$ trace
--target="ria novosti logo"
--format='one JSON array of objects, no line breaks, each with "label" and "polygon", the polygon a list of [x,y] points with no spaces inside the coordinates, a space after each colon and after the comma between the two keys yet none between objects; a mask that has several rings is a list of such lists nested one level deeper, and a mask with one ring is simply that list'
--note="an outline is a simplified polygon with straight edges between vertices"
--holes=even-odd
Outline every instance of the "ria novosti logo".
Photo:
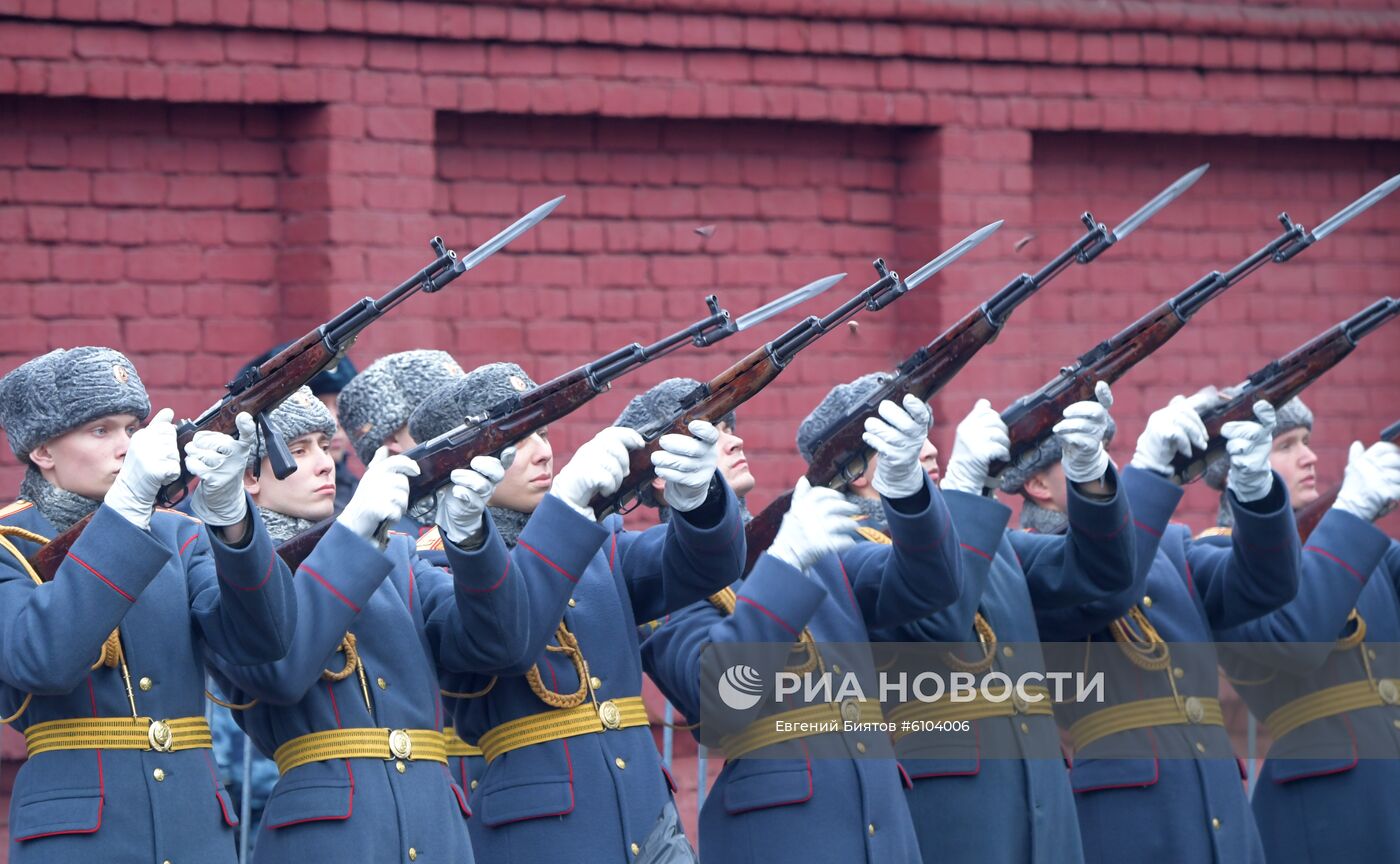
[{"label": "ria novosti logo", "polygon": [[724,704],[733,710],[744,711],[755,707],[762,697],[763,692],[762,679],[758,671],[750,666],[740,664],[729,667],[720,678],[717,685],[720,697]]}]

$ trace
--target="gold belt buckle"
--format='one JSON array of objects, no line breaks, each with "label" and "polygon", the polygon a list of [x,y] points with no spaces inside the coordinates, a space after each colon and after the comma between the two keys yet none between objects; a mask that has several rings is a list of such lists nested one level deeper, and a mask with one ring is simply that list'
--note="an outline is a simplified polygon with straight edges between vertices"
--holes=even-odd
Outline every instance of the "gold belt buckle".
[{"label": "gold belt buckle", "polygon": [[148,730],[148,741],[152,750],[160,752],[171,752],[173,748],[173,734],[167,722],[163,720],[153,720],[150,724]]},{"label": "gold belt buckle", "polygon": [[392,755],[397,759],[410,759],[412,755],[413,744],[409,733],[403,729],[394,729],[389,732],[389,748]]},{"label": "gold belt buckle", "polygon": [[1198,724],[1203,721],[1205,714],[1205,710],[1204,706],[1199,698],[1193,696],[1187,698],[1185,704],[1185,710],[1188,720],[1193,724]]},{"label": "gold belt buckle", "polygon": [[1018,714],[1025,714],[1029,712],[1030,703],[1027,699],[1023,697],[1021,693],[1013,691],[1012,702],[1014,709]]},{"label": "gold belt buckle", "polygon": [[611,700],[606,700],[598,705],[598,717],[603,726],[608,730],[616,730],[620,729],[622,720],[621,711],[617,705]]},{"label": "gold belt buckle", "polygon": [[840,715],[845,722],[852,723],[860,722],[861,710],[860,702],[854,696],[842,701],[840,708]]},{"label": "gold belt buckle", "polygon": [[1378,693],[1382,701],[1387,705],[1396,705],[1400,700],[1400,687],[1397,687],[1396,680],[1387,678],[1380,681],[1378,685]]}]

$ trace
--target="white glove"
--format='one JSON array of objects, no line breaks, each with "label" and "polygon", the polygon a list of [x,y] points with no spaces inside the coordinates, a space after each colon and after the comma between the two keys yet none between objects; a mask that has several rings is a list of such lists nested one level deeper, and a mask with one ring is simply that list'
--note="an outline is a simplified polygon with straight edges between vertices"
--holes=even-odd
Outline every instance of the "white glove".
[{"label": "white glove", "polygon": [[172,422],[174,410],[167,408],[157,413],[148,425],[134,433],[115,481],[104,497],[104,502],[137,528],[148,529],[158,493],[163,486],[176,480],[180,475],[180,462],[176,430]]},{"label": "white glove", "polygon": [[386,447],[380,446],[360,481],[354,494],[342,513],[337,518],[338,522],[365,539],[373,541],[382,523],[400,520],[409,505],[409,478],[420,474],[419,466],[405,454],[390,455]]},{"label": "white glove", "polygon": [[1273,478],[1270,459],[1276,416],[1275,409],[1266,401],[1258,400],[1252,408],[1258,421],[1234,421],[1225,423],[1221,428],[1221,433],[1226,439],[1226,449],[1230,459],[1227,486],[1241,502],[1247,503],[1263,499],[1272,490]]},{"label": "white glove", "polygon": [[957,426],[953,450],[940,482],[940,489],[981,496],[990,483],[989,466],[992,461],[1009,459],[1009,434],[1004,422],[986,399],[978,399],[971,411]]},{"label": "white glove", "polygon": [[515,447],[508,447],[500,458],[480,456],[472,458],[469,469],[454,469],[450,475],[452,485],[439,496],[436,519],[440,532],[450,541],[458,545],[478,539],[483,529],[483,515],[489,500],[514,459]]},{"label": "white glove", "polygon": [[209,527],[224,527],[240,524],[246,516],[247,506],[242,480],[255,439],[256,427],[250,414],[241,411],[236,418],[238,439],[225,434],[206,430],[197,432],[185,450],[184,467],[201,480],[191,498],[191,512]]},{"label": "white glove", "polygon": [[1185,396],[1174,396],[1167,406],[1154,412],[1149,416],[1145,429],[1138,439],[1136,451],[1130,463],[1134,467],[1168,476],[1172,474],[1172,458],[1178,454],[1189,458],[1194,450],[1205,450],[1208,443],[1208,433],[1200,416]]},{"label": "white glove", "polygon": [[1108,410],[1114,402],[1108,382],[1100,381],[1095,386],[1095,401],[1083,401],[1072,404],[1065,409],[1062,420],[1052,429],[1062,448],[1061,462],[1067,481],[1075,483],[1087,483],[1096,481],[1103,477],[1109,466],[1109,458],[1104,446],[1109,420]]},{"label": "white glove", "polygon": [[859,512],[859,508],[834,489],[823,487],[812,488],[805,476],[797,481],[789,508],[767,553],[803,572],[826,555],[842,551],[856,542],[857,524],[853,519]]},{"label": "white glove", "polygon": [[1378,442],[1366,449],[1360,441],[1356,441],[1351,446],[1341,489],[1333,506],[1367,521],[1372,521],[1387,512],[1400,500],[1400,447],[1388,442]]},{"label": "white glove", "polygon": [[550,492],[586,518],[596,520],[595,515],[589,503],[595,494],[610,494],[618,489],[629,470],[629,451],[644,447],[646,442],[636,430],[624,427],[607,427],[580,447],[569,462],[556,476]]},{"label": "white glove", "polygon": [[866,418],[862,440],[878,452],[878,460],[870,485],[882,496],[889,499],[907,498],[923,488],[926,475],[919,462],[919,456],[926,441],[932,421],[931,413],[926,403],[907,393],[902,400],[902,408],[889,400],[882,400],[878,407],[879,417]]},{"label": "white glove", "polygon": [[662,435],[658,443],[661,448],[650,455],[656,475],[665,481],[664,498],[667,505],[677,512],[689,512],[699,507],[707,498],[710,483],[718,464],[718,431],[710,422],[697,420],[688,424],[689,436],[673,433]]}]

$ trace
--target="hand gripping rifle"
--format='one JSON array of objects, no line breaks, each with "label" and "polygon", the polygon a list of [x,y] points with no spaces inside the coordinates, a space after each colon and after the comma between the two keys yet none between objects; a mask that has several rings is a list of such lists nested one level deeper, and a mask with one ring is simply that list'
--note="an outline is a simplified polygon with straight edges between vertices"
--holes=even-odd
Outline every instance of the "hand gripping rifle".
[{"label": "hand gripping rifle", "polygon": [[774,380],[799,352],[862,310],[875,311],[882,309],[976,247],[1001,226],[1000,220],[977,230],[903,280],[879,258],[873,263],[880,279],[824,317],[811,316],[764,346],[760,347],[707,383],[702,384],[682,399],[677,413],[640,431],[648,446],[631,452],[629,472],[615,493],[593,497],[590,504],[598,518],[620,511],[634,500],[655,475],[650,455],[659,448],[659,439],[668,432],[688,433],[688,423],[697,420],[714,422],[732,412]]},{"label": "hand gripping rifle", "polygon": [[1225,440],[1221,435],[1221,428],[1226,422],[1254,419],[1253,406],[1258,400],[1264,400],[1277,407],[1298,395],[1323,374],[1339,363],[1355,349],[1359,341],[1400,313],[1400,300],[1385,298],[1376,302],[1250,375],[1243,384],[1229,392],[1229,398],[1217,406],[1202,411],[1201,416],[1210,437],[1206,451],[1194,451],[1189,458],[1178,454],[1172,461],[1173,479],[1183,484],[1193,481],[1203,475],[1211,462],[1226,457]]},{"label": "hand gripping rifle", "polygon": [[[180,454],[198,431],[209,430],[237,435],[236,416],[245,411],[255,418],[260,436],[264,439],[275,476],[282,480],[297,469],[286,444],[269,424],[267,414],[319,373],[337,364],[361,331],[416,292],[435,293],[547,217],[564,200],[562,196],[539,206],[460,260],[437,236],[429,243],[437,257],[417,273],[378,299],[364,298],[324,324],[311,331],[257,367],[246,370],[227,385],[225,395],[198,418],[179,425],[177,443]],[[36,552],[31,563],[44,581],[52,579],[71,547],[91,519],[86,517]],[[181,477],[161,489],[156,502],[165,507],[182,500],[192,477],[181,460]]]},{"label": "hand gripping rifle", "polygon": [[[910,393],[927,402],[947,384],[981,348],[994,341],[1014,309],[1073,263],[1088,264],[1192,186],[1210,168],[1207,163],[1182,176],[1111,231],[1087,212],[1080,216],[1088,231],[1034,275],[1023,273],[899,365],[895,375],[837,423],[816,449],[805,477],[812,485],[842,488],[865,473],[871,449],[862,440],[866,418],[876,416],[880,402]],[[746,526],[748,571],[761,553],[770,546],[791,503],[791,489],[776,498]]]},{"label": "hand gripping rifle", "polygon": [[[420,475],[410,478],[410,508],[429,503],[437,491],[450,483],[451,471],[467,466],[475,456],[496,454],[542,428],[561,419],[609,389],[612,381],[689,343],[705,348],[824,291],[842,278],[833,276],[811,283],[733,321],[713,295],[706,299],[709,315],[646,347],[635,342],[489,408],[481,416],[466,417],[464,424],[404,452],[419,465]],[[333,523],[333,516],[282,543],[277,552],[290,567],[296,568],[308,556]],[[387,524],[380,527],[380,541],[387,539]]]},{"label": "hand gripping rifle", "polygon": [[[1294,512],[1300,539],[1306,540],[1323,517],[1334,505],[1341,489],[1341,483],[1334,485],[1312,502]],[[1382,430],[1378,440],[1400,445],[1400,419]]]},{"label": "hand gripping rifle", "polygon": [[1400,187],[1400,175],[1396,175],[1340,210],[1314,230],[1309,232],[1284,213],[1278,217],[1285,230],[1275,239],[1225,273],[1214,271],[1162,304],[1119,333],[1091,349],[1038,390],[1019,399],[1000,414],[1010,434],[1010,461],[994,461],[989,468],[994,478],[1051,434],[1052,427],[1062,419],[1063,410],[1074,402],[1092,399],[1097,381],[1114,382],[1142,360],[1164,345],[1207,303],[1270,261],[1285,262],[1331,233]]}]

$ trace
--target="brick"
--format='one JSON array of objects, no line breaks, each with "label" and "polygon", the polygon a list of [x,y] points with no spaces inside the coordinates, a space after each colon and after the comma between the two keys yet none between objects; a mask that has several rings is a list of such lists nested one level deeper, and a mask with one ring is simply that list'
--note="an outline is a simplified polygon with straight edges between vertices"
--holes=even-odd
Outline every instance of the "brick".
[{"label": "brick", "polygon": [[376,40],[369,43],[367,66],[374,69],[391,70],[418,70],[420,61],[416,43],[405,41]]},{"label": "brick", "polygon": [[424,43],[420,48],[420,67],[423,72],[433,74],[463,73],[468,74],[484,73],[487,68],[486,50],[484,46],[458,43]]},{"label": "brick", "polygon": [[127,278],[138,281],[178,284],[197,281],[204,275],[200,250],[187,247],[147,247],[129,250],[125,256]]},{"label": "brick", "polygon": [[623,55],[622,73],[623,77],[635,79],[683,79],[686,75],[684,57],[678,53],[650,52],[629,52]]},{"label": "brick", "polygon": [[410,108],[372,107],[365,110],[366,132],[370,138],[397,141],[431,141],[434,131],[432,111]]},{"label": "brick", "polygon": [[196,333],[200,346],[215,353],[245,357],[264,350],[274,337],[273,322],[239,319],[210,319],[203,322],[202,334]]},{"label": "brick", "polygon": [[964,27],[954,29],[953,46],[953,55],[962,59],[984,59],[986,55],[986,44],[985,31],[976,28]]},{"label": "brick", "polygon": [[225,36],[225,54],[228,59],[236,62],[271,65],[290,65],[297,60],[297,42],[292,36],[257,32],[240,33],[234,32]]},{"label": "brick", "polygon": [[291,0],[290,11],[290,24],[292,29],[303,31],[321,31],[326,29],[328,25],[327,4],[326,0]]},{"label": "brick", "polygon": [[175,13],[177,20],[188,23],[203,24],[211,23],[214,19],[214,0],[176,0]]},{"label": "brick", "polygon": [[97,0],[58,0],[55,6],[55,14],[60,18],[72,20],[94,20],[97,16]]},{"label": "brick", "polygon": [[89,199],[91,184],[89,174],[74,171],[20,170],[14,173],[14,196],[17,201],[37,203],[86,203]]},{"label": "brick", "polygon": [[214,280],[234,282],[265,283],[272,281],[276,274],[276,251],[270,247],[257,250],[228,248],[211,250],[205,253],[203,265],[205,277]]},{"label": "brick", "polygon": [[12,22],[0,28],[0,56],[11,58],[39,58],[62,59],[72,56],[75,48],[74,31],[71,27],[54,25],[16,24]]},{"label": "brick", "polygon": [[1109,37],[1104,34],[1090,33],[1083,35],[1080,39],[1080,57],[1082,62],[1089,65],[1107,65],[1112,59]]},{"label": "brick", "polygon": [[218,34],[211,32],[185,29],[155,30],[151,36],[151,58],[161,62],[181,62],[211,64],[222,62],[225,58],[223,38]]},{"label": "brick", "polygon": [[157,206],[165,200],[167,190],[165,177],[159,174],[146,174],[129,172],[97,174],[93,179],[92,194],[93,203],[106,206]]},{"label": "brick", "polygon": [[168,182],[167,205],[173,208],[229,207],[238,201],[238,183],[235,178],[217,175],[185,175],[171,177]]},{"label": "brick", "polygon": [[987,31],[987,59],[1003,61],[1023,59],[1019,51],[1017,35],[1015,31],[997,28]]},{"label": "brick", "polygon": [[337,36],[306,36],[297,38],[296,44],[295,62],[299,65],[324,66],[350,68],[358,69],[365,64],[368,53],[368,45],[366,40],[359,37]]},{"label": "brick", "polygon": [[365,4],[365,29],[372,33],[391,34],[396,34],[402,31],[402,7],[399,3],[388,0],[368,0]]}]

